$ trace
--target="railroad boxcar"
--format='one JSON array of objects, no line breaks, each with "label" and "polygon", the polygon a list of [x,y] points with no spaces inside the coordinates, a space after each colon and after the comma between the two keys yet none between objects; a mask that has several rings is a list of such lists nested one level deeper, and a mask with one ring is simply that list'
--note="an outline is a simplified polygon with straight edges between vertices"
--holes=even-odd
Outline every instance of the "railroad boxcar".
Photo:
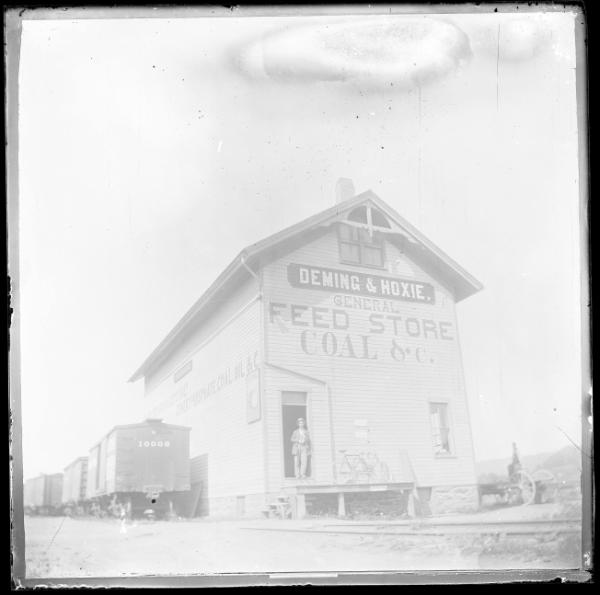
[{"label": "railroad boxcar", "polygon": [[78,457],[64,469],[62,489],[62,503],[67,507],[70,512],[83,512],[85,508],[86,491],[87,481],[87,473],[88,457]]},{"label": "railroad boxcar", "polygon": [[27,480],[24,485],[24,512],[30,514],[50,515],[61,514],[62,510],[62,490],[63,474],[58,473],[56,474],[42,474],[34,478]]},{"label": "railroad boxcar", "polygon": [[88,457],[86,499],[92,503],[92,511],[120,514],[125,510],[128,515],[139,516],[150,510],[154,516],[165,516],[182,514],[186,506],[190,488],[189,427],[166,424],[159,419],[148,419],[141,423],[116,426],[91,449]]}]

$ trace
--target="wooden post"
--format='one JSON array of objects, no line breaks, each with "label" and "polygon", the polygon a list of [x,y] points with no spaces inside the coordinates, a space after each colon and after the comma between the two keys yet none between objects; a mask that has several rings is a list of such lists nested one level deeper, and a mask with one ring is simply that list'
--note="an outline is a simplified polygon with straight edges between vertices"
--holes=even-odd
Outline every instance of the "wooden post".
[{"label": "wooden post", "polygon": [[339,492],[338,495],[338,516],[340,517],[344,517],[346,516],[344,492]]},{"label": "wooden post", "polygon": [[290,496],[291,515],[293,519],[297,519],[298,517],[298,507],[297,496],[298,495],[294,494]]},{"label": "wooden post", "polygon": [[411,490],[408,497],[407,508],[407,513],[409,517],[413,518],[417,516],[416,514],[415,497],[415,490]]}]

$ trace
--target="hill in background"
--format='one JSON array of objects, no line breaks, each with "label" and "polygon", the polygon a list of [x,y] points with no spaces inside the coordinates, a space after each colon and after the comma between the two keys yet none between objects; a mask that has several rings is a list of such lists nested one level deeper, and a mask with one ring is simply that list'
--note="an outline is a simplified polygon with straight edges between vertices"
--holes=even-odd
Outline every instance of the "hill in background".
[{"label": "hill in background", "polygon": [[[541,469],[550,471],[558,481],[579,481],[582,464],[582,452],[573,445],[567,445],[558,451],[520,456],[522,467],[531,473]],[[491,482],[508,479],[508,467],[512,457],[510,452],[506,458],[481,461],[475,463],[477,476],[480,483]]]}]

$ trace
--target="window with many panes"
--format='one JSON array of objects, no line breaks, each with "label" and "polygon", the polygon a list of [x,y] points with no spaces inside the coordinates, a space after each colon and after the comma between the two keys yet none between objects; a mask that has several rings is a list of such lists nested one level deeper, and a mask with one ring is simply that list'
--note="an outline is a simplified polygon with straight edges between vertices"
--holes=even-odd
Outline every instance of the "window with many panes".
[{"label": "window with many panes", "polygon": [[345,225],[340,225],[339,232],[340,260],[344,263],[357,264],[366,266],[383,268],[384,264],[383,238],[376,233],[370,234],[366,229]]},{"label": "window with many panes", "polygon": [[448,403],[430,403],[430,414],[434,451],[436,455],[440,455],[451,454],[450,432],[448,412]]}]

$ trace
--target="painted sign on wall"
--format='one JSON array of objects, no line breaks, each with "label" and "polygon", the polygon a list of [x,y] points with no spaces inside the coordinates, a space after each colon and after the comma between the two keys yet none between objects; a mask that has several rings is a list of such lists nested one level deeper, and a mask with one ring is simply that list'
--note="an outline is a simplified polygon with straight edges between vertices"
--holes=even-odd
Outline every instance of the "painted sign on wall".
[{"label": "painted sign on wall", "polygon": [[217,372],[213,371],[208,378],[201,374],[189,381],[189,377],[173,392],[150,410],[147,416],[156,417],[175,405],[175,414],[182,414],[217,394],[230,385],[239,381],[249,376],[258,369],[258,350],[222,368]]},{"label": "painted sign on wall", "polygon": [[371,360],[391,359],[398,362],[435,363],[435,356],[428,346],[456,340],[452,321],[412,316],[400,316],[395,314],[371,313],[367,318],[358,315],[357,311],[307,305],[269,302],[268,307],[268,322],[281,330],[281,334],[288,334],[291,329],[297,328],[296,335],[301,352],[306,355]]},{"label": "painted sign on wall", "polygon": [[375,297],[433,304],[435,303],[435,294],[433,286],[428,283],[396,278],[386,277],[351,271],[346,271],[309,265],[302,265],[293,263],[288,265],[287,272],[289,282],[293,287],[309,289],[339,292]]},{"label": "painted sign on wall", "polygon": [[194,391],[193,393],[177,403],[176,408],[176,413],[181,414],[196,406],[211,396],[218,393],[227,386],[247,376],[253,372],[258,368],[258,351],[249,356],[244,360],[240,360],[233,366],[229,366],[225,368],[216,376]]}]

